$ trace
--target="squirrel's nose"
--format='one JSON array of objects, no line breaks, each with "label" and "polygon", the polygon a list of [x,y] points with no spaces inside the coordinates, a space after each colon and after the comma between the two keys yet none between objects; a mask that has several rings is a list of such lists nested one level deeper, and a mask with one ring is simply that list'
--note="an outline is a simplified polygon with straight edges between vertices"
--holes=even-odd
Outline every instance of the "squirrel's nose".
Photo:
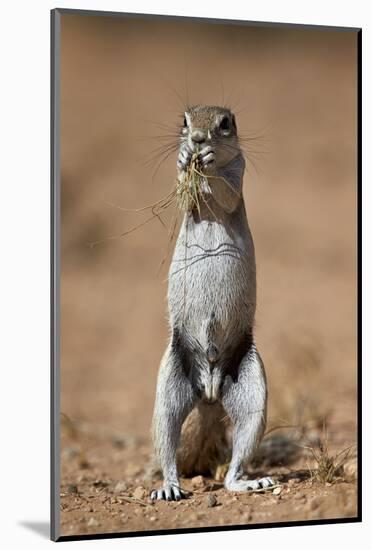
[{"label": "squirrel's nose", "polygon": [[206,138],[206,136],[205,132],[199,129],[195,130],[193,130],[191,136],[192,141],[199,144],[205,142]]}]

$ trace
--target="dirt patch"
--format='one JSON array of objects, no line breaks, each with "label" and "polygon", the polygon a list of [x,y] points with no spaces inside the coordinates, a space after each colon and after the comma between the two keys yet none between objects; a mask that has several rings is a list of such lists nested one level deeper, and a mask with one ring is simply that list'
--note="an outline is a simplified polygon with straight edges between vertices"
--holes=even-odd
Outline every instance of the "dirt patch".
[{"label": "dirt patch", "polygon": [[[179,529],[204,526],[216,526],[295,521],[314,519],[330,519],[342,517],[355,517],[357,513],[357,488],[355,464],[355,448],[349,455],[338,479],[331,483],[318,483],[312,479],[317,466],[304,446],[299,446],[296,457],[289,466],[276,465],[266,468],[265,461],[271,461],[279,455],[271,452],[257,460],[256,468],[249,468],[251,476],[260,477],[268,472],[279,486],[272,492],[231,493],[225,490],[221,481],[209,478],[181,479],[182,487],[189,492],[189,497],[179,502],[152,502],[149,497],[150,491],[161,483],[158,479],[149,480],[147,474],[151,451],[150,442],[121,438],[117,436],[97,438],[86,433],[88,427],[83,425],[83,431],[77,430],[75,437],[64,436],[62,464],[61,511],[61,526],[63,535],[70,535],[106,532],[127,532],[160,529]],[[283,453],[288,440],[286,436],[282,436],[280,453]],[[262,449],[272,449],[268,435]],[[276,440],[274,446],[279,447]]]}]

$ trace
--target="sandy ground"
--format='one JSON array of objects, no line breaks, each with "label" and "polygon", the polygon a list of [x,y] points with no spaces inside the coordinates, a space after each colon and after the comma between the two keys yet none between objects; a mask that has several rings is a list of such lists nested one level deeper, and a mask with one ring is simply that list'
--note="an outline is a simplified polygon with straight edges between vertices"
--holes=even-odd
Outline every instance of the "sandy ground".
[{"label": "sandy ground", "polygon": [[[353,517],[356,512],[356,39],[353,33],[264,29],[183,23],[173,24],[64,16],[62,23],[61,120],[62,137],[61,406],[62,413],[61,448],[61,531],[64,535],[230,525],[325,518]],[[149,432],[158,366],[167,341],[166,292],[167,259],[159,275],[157,271],[168,244],[168,233],[156,220],[128,236],[90,248],[88,242],[118,234],[146,219],[146,213],[126,213],[112,205],[138,209],[167,195],[175,181],[175,158],[172,154],[154,173],[161,156],[146,164],[165,134],[173,134],[183,110],[173,89],[193,103],[220,103],[225,96],[235,110],[240,133],[253,138],[246,152],[249,161],[244,183],[244,196],[256,249],[258,277],[258,302],[255,335],[267,372],[269,391],[269,427],[295,425],[266,435],[260,462],[251,471],[272,476],[283,486],[279,494],[226,494],[219,479],[183,480],[193,495],[182,503],[148,503],[148,490],[160,481],[144,477],[151,452]],[[306,446],[318,446],[325,422],[330,456],[352,445],[345,465],[331,485],[311,478],[317,467]],[[169,223],[171,212],[163,218]]]},{"label": "sandy ground", "polygon": [[[354,452],[350,453],[338,479],[330,483],[315,481],[310,477],[317,465],[310,457],[310,452],[300,447],[295,449],[292,440],[276,436],[265,460],[248,471],[255,477],[260,477],[269,471],[279,486],[272,492],[244,493],[230,493],[225,490],[221,481],[200,476],[182,480],[182,487],[190,492],[189,498],[178,502],[152,502],[148,497],[150,490],[160,482],[148,481],[146,474],[147,461],[151,455],[147,439],[102,436],[90,435],[90,427],[82,425],[80,434],[74,439],[64,439],[63,470],[63,481],[61,489],[62,533],[66,535],[108,532],[121,532],[163,529],[181,529],[204,526],[244,525],[321,519],[348,518],[355,517],[357,510],[356,462]],[[339,425],[330,432],[333,452],[353,440],[353,435],[346,432],[346,426]],[[344,438],[335,447],[334,443],[340,431]],[[273,441],[267,436],[266,441]]]}]

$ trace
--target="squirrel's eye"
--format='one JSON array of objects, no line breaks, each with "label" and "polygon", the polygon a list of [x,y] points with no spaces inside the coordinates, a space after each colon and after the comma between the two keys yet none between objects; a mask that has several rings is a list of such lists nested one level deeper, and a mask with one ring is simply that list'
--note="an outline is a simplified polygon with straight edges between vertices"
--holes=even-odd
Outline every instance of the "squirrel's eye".
[{"label": "squirrel's eye", "polygon": [[230,129],[230,122],[228,117],[224,117],[221,122],[219,128],[224,131],[229,131]]}]

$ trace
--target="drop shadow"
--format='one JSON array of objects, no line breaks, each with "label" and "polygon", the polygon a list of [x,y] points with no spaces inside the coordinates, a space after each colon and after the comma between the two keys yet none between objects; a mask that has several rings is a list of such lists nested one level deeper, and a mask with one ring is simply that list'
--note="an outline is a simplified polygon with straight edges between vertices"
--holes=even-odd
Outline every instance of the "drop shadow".
[{"label": "drop shadow", "polygon": [[299,483],[302,482],[309,480],[311,477],[311,472],[308,470],[301,469],[299,470],[293,471],[287,474],[283,474],[279,476],[279,481],[284,483],[290,481],[288,480],[292,479],[298,480]]},{"label": "drop shadow", "polygon": [[51,539],[50,538],[50,523],[48,522],[26,521],[22,521],[18,524],[36,533],[42,537],[43,538]]}]

